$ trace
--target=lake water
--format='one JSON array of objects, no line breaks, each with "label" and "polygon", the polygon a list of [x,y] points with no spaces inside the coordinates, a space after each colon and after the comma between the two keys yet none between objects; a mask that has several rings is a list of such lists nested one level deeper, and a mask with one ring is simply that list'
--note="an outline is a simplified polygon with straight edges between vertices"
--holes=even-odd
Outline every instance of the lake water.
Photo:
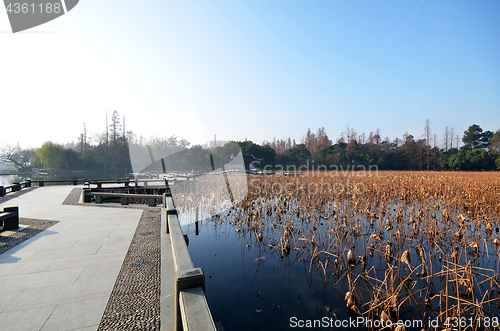
[{"label": "lake water", "polygon": [[[355,280],[360,288],[371,288],[370,281],[376,279],[383,280],[390,265],[396,268],[395,277],[409,274],[408,266],[394,261],[388,262],[378,249],[373,255],[366,256],[367,273],[359,263],[350,270],[340,269],[336,275],[331,269],[325,274],[317,265],[318,261],[326,261],[327,256],[323,254],[311,264],[311,259],[301,250],[292,250],[288,256],[284,257],[276,246],[270,247],[265,241],[260,243],[253,231],[238,227],[231,215],[224,213],[218,218],[207,219],[200,223],[198,234],[194,223],[182,226],[183,232],[189,236],[189,248],[195,267],[203,268],[206,278],[206,296],[214,321],[221,322],[225,330],[295,330],[293,321],[310,320],[344,321],[349,320],[349,314],[346,308],[345,294],[349,289],[347,273]],[[435,276],[429,279],[420,274],[423,269],[415,252],[412,249],[411,256],[413,263],[412,281],[408,283],[416,297],[421,293],[431,296],[444,291],[443,276]],[[399,317],[402,321],[425,320],[429,317],[436,318],[436,311],[429,306],[423,306],[409,300],[400,306]],[[497,269],[499,264],[497,250],[491,243],[491,236],[489,241],[482,249],[484,253],[476,258],[469,257],[471,267]],[[442,262],[438,254],[432,254],[430,270],[442,270],[445,257]],[[488,318],[500,315],[499,302],[484,306],[489,310],[485,313]],[[398,292],[399,302],[410,295],[406,286],[400,285]],[[356,241],[356,247],[363,247],[366,237],[361,236]],[[364,291],[362,301],[367,303],[370,299],[370,291]],[[266,220],[271,231],[275,222],[272,215]],[[364,225],[366,233],[373,233],[368,222]],[[345,255],[346,251],[332,251],[336,254]],[[482,284],[487,292],[489,285],[489,281]],[[476,276],[479,282],[482,278],[479,271]],[[384,283],[380,283],[380,288],[383,294]],[[398,251],[393,254],[399,257],[402,252]],[[433,303],[434,309],[438,301],[434,299]],[[468,314],[466,318],[474,318]],[[358,330],[370,329],[362,327]],[[365,310],[365,306],[359,305]]]},{"label": "lake water", "polygon": [[18,181],[20,181],[24,179],[25,178],[21,176],[11,175],[0,175],[0,186],[6,186]]},{"label": "lake water", "polygon": [[294,251],[286,258],[282,257],[279,251],[259,242],[252,233],[236,233],[235,228],[227,222],[205,221],[200,228],[199,235],[195,235],[195,225],[191,224],[183,227],[183,232],[189,235],[189,248],[195,267],[203,268],[206,278],[206,297],[215,322],[221,322],[225,330],[290,330],[290,318],[309,319],[333,318],[324,306],[332,306],[338,319],[348,319],[343,297],[339,296],[339,288],[346,285],[341,280],[337,286],[326,285],[315,267],[309,273],[309,261],[299,261],[302,255]]}]

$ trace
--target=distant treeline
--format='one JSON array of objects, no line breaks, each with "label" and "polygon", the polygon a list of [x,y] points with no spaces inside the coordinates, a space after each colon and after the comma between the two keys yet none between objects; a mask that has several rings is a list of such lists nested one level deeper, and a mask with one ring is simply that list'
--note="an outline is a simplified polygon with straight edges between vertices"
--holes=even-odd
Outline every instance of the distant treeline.
[{"label": "distant treeline", "polygon": [[[448,170],[487,171],[500,169],[500,131],[483,131],[479,125],[471,125],[464,133],[461,139],[447,128],[440,140],[436,134],[430,135],[430,121],[426,121],[423,136],[419,139],[407,133],[402,139],[397,138],[392,141],[388,138],[382,139],[379,130],[366,136],[358,134],[348,126],[334,144],[328,137],[323,127],[313,134],[310,129],[299,144],[290,139],[266,141],[260,145],[249,141],[239,141],[209,150],[205,149],[198,145],[192,146],[184,139],[180,139],[174,136],[161,138],[139,139],[130,131],[125,132],[115,111],[108,131],[93,137],[93,144],[81,135],[79,143],[70,148],[48,141],[39,148],[22,149],[18,146],[4,146],[1,159],[13,165],[20,171],[28,171],[34,168],[48,169],[56,173],[60,171],[66,173],[81,171],[96,171],[104,174],[108,177],[120,177],[129,175],[132,171],[163,171],[163,166],[169,171],[209,171],[226,163],[240,152],[244,155],[252,155],[262,161],[253,163],[254,167],[264,169],[284,169],[302,166],[301,169],[322,166],[322,169],[357,168],[375,166],[380,170]],[[142,150],[141,159],[146,166],[134,170],[129,150]],[[162,166],[160,159],[167,155]]]},{"label": "distant treeline", "polygon": [[[500,169],[500,131],[483,131],[479,125],[473,124],[465,131],[461,139],[450,129],[446,128],[441,141],[436,134],[430,134],[430,122],[426,120],[423,137],[418,139],[409,134],[405,134],[402,139],[397,138],[392,141],[388,138],[382,139],[379,130],[372,132],[367,136],[357,134],[354,129],[347,127],[334,144],[328,137],[324,128],[320,128],[316,133],[312,133],[310,129],[299,144],[290,138],[271,142],[266,141],[260,146],[249,141],[237,142],[240,146],[243,154],[250,154],[263,160],[260,164],[261,168],[268,166],[286,169],[290,166],[322,167],[322,169],[336,169],[341,166],[345,169],[354,167],[358,169],[375,165],[381,170],[428,170],[487,171]],[[214,150],[212,154],[218,154],[222,160],[232,152],[222,147]],[[461,142],[462,146],[458,147]]]}]

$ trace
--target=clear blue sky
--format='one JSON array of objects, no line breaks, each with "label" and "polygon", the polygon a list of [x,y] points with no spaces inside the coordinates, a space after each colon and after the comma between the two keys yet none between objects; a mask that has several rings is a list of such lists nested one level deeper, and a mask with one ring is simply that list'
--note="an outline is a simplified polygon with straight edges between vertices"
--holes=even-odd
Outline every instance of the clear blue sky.
[{"label": "clear blue sky", "polygon": [[246,138],[259,143],[266,139],[293,137],[299,141],[309,127],[314,131],[323,126],[334,141],[348,124],[360,134],[380,129],[382,137],[399,138],[406,132],[420,138],[427,118],[431,121],[431,131],[442,139],[445,126],[453,127],[460,138],[469,125],[477,123],[485,130],[500,130],[500,1],[256,1],[112,1],[82,0],[73,10],[60,18],[23,33],[11,34],[6,12],[0,12],[0,71],[0,107],[4,119],[25,124],[28,128],[25,132],[0,130],[0,143],[19,143],[23,146],[40,146],[44,141],[67,142],[77,140],[85,121],[90,132],[102,132],[105,126],[105,113],[115,110],[126,116],[127,128],[145,136],[175,134],[195,143],[211,139],[215,133],[220,140],[242,140]]}]

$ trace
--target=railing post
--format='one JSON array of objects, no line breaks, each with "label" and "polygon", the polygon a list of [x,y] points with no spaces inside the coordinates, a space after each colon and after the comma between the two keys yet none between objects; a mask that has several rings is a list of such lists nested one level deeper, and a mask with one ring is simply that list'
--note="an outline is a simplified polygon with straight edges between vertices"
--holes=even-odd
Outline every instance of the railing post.
[{"label": "railing post", "polygon": [[32,183],[31,179],[27,179],[26,182],[26,187],[32,187]]},{"label": "railing post", "polygon": [[44,181],[39,181],[38,184],[39,182],[39,187],[43,187],[44,185]]},{"label": "railing post", "polygon": [[166,233],[170,233],[170,228],[168,219],[168,215],[177,215],[177,210],[174,208],[172,200],[171,195],[170,193],[165,193],[164,196],[164,208],[166,208],[167,219],[166,228]]},{"label": "railing post", "polygon": [[[162,202],[163,208],[169,208],[169,204],[167,202],[169,197],[170,199],[171,197],[171,193],[163,193],[163,204]],[[172,209],[173,207],[173,203],[171,207]]]},{"label": "railing post", "polygon": [[4,197],[5,195],[5,190],[4,186],[0,186],[0,197]]},{"label": "railing post", "polygon": [[199,234],[199,218],[198,220],[199,207],[196,207],[195,212],[196,213],[195,218],[195,235],[198,236]]},{"label": "railing post", "polygon": [[20,189],[20,184],[19,182],[15,182],[14,181],[12,190],[13,192],[20,191],[21,187]]},{"label": "railing post", "polygon": [[84,188],[82,191],[82,197],[81,201],[84,203],[90,203],[91,201],[91,196],[86,194],[88,193],[86,192],[91,192],[90,188]]},{"label": "railing post", "polygon": [[176,271],[175,296],[175,305],[176,317],[174,330],[183,330],[182,324],[182,320],[179,302],[180,291],[194,288],[201,287],[205,293],[205,276],[201,268],[192,268],[194,269]]}]

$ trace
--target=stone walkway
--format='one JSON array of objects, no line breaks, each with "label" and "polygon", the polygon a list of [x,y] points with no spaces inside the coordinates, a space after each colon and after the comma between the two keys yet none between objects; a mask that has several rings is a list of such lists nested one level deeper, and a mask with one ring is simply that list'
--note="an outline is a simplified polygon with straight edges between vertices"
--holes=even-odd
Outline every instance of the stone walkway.
[{"label": "stone walkway", "polygon": [[97,330],[143,211],[139,209],[127,208],[104,208],[76,205],[62,205],[74,186],[50,186],[34,189],[5,201],[0,200],[0,208],[11,206],[19,206],[20,217],[42,220],[58,221],[58,223],[0,255],[0,330]]},{"label": "stone walkway", "polygon": [[[161,276],[160,272],[161,256],[161,247],[160,242],[161,236],[160,208],[145,208],[126,256],[100,323],[98,331],[117,330],[130,330],[145,331],[160,330],[160,292]],[[170,324],[173,325],[173,319]]]}]

